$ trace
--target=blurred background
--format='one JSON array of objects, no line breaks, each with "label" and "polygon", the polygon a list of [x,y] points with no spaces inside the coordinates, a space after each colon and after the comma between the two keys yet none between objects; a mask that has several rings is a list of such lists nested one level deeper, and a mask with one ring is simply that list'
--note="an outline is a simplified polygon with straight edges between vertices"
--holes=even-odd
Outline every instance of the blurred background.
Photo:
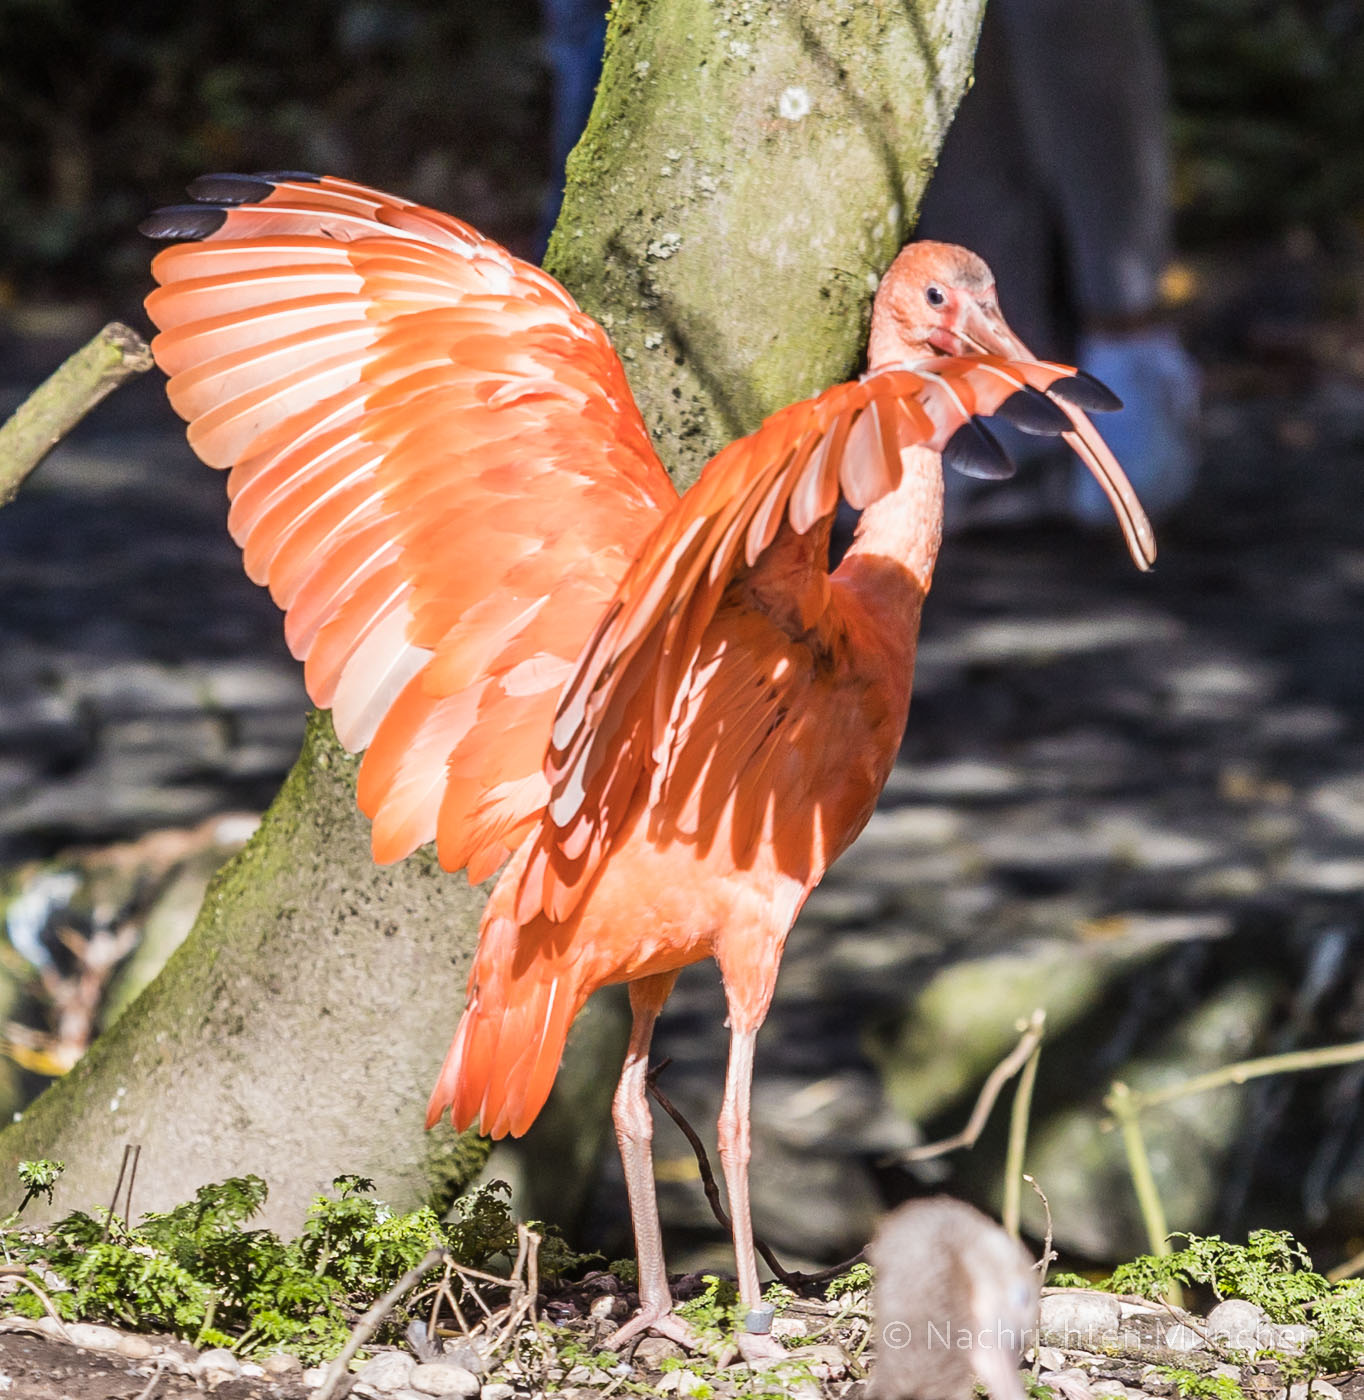
[{"label": "blurred background", "polygon": [[[1149,8],[1156,80],[1145,92],[1169,181],[1156,178],[1155,291],[1136,319],[1087,326],[1065,270],[1075,251],[1059,217],[1046,247],[1036,351],[1061,356],[1090,334],[1162,334],[1193,358],[1169,374],[1201,389],[1201,409],[1186,414],[1186,472],[1161,521],[1161,565],[1137,577],[1111,525],[1092,523],[1043,460],[988,502],[964,501],[930,601],[904,757],[867,832],[813,898],[792,939],[758,1061],[754,1179],[757,1229],[796,1262],[837,1260],[861,1246],[883,1204],[932,1186],[995,1205],[1003,1157],[999,1124],[971,1151],[912,1166],[902,1152],[963,1124],[980,1083],[1036,1006],[1048,1010],[1028,1165],[1047,1192],[1066,1257],[1097,1267],[1145,1246],[1115,1134],[1102,1130],[1102,1096],[1116,1078],[1149,1089],[1254,1054],[1364,1039],[1364,13],[1357,0],[1160,0]],[[209,873],[245,839],[295,755],[307,705],[269,600],[245,580],[225,531],[221,480],[191,458],[155,374],[117,392],[0,513],[0,1024],[0,1114],[16,1111],[131,999],[189,925]],[[186,5],[129,0],[115,18],[91,0],[0,0],[0,414],[111,315],[140,326],[150,251],[134,225],[204,170],[302,168],[345,174],[456,213],[526,257],[536,255],[557,178],[550,45],[537,0]],[[1291,1227],[1328,1266],[1364,1246],[1364,1067],[1356,1065],[1187,1098],[1148,1117],[1152,1158],[1172,1227],[1243,1237],[1248,1227]],[[724,1048],[719,990],[709,965],[685,976],[659,1034],[667,1091],[700,1129],[714,1121]],[[575,1238],[627,1252],[613,1154],[577,1183],[559,1179],[560,1145],[532,1139],[500,1161],[533,1213],[562,1215]],[[717,1238],[686,1143],[663,1127],[657,1150],[678,1265],[712,1259]],[[1003,68],[981,67],[977,104],[1031,74],[1015,48]]]}]

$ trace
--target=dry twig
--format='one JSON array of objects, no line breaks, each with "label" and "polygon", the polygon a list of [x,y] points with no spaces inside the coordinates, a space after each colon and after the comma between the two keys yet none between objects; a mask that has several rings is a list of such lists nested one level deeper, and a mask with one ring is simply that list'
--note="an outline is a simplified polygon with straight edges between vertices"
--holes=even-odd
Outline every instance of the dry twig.
[{"label": "dry twig", "polygon": [[355,1325],[344,1347],[330,1365],[323,1383],[316,1392],[316,1400],[334,1400],[341,1382],[346,1376],[350,1361],[377,1330],[401,1299],[422,1276],[449,1257],[444,1249],[433,1249],[408,1271],[379,1299],[368,1309]]},{"label": "dry twig", "polygon": [[25,479],[64,436],[120,383],[151,368],[153,362],[149,346],[134,330],[118,322],[110,323],[39,386],[0,428],[0,507],[11,502]]},{"label": "dry twig", "polygon": [[1016,1046],[995,1068],[986,1079],[965,1127],[958,1133],[934,1143],[912,1147],[897,1154],[889,1160],[908,1163],[929,1160],[960,1148],[973,1146],[984,1129],[995,1102],[1004,1085],[1027,1064],[1040,1043],[1044,1032],[1045,1010],[1034,1010]]}]

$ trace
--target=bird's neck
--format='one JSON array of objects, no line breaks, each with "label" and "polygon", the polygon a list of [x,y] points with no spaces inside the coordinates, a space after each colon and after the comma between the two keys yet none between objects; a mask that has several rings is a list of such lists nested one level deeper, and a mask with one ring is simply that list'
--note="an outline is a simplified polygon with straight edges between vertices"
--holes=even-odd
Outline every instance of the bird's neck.
[{"label": "bird's neck", "polygon": [[865,508],[839,574],[850,567],[853,574],[882,571],[887,560],[899,566],[916,586],[921,598],[928,590],[942,536],[943,484],[941,458],[926,448],[911,448],[902,453],[903,477],[897,489]]},{"label": "bird's neck", "polygon": [[842,618],[855,644],[851,649],[869,682],[886,700],[891,743],[886,762],[892,761],[907,714],[922,606],[930,585],[941,536],[943,500],[942,468],[938,454],[918,448],[905,452],[903,481],[896,490],[864,509],[852,543],[832,579],[835,596],[840,597]]}]

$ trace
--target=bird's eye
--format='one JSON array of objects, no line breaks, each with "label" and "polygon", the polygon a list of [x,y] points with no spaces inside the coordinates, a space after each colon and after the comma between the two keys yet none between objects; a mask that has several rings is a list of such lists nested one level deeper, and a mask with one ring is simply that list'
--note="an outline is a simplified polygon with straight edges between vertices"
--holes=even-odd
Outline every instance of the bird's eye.
[{"label": "bird's eye", "polygon": [[935,284],[929,284],[925,289],[924,295],[929,305],[934,308],[940,308],[945,305],[947,298],[943,290]]}]

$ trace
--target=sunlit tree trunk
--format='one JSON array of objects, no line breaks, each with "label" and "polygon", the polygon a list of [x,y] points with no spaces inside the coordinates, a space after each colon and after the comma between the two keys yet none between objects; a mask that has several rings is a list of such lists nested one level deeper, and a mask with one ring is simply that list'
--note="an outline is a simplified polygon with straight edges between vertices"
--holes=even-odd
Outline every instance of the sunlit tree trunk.
[{"label": "sunlit tree trunk", "polygon": [[[709,453],[774,410],[856,371],[875,282],[901,244],[968,73],[984,0],[616,0],[602,85],[589,127],[569,165],[569,188],[546,264],[612,332],[663,457],[680,482],[690,483]],[[108,1201],[125,1142],[142,1144],[134,1213],[172,1205],[206,1180],[255,1171],[271,1185],[268,1224],[296,1227],[309,1198],[341,1170],[367,1174],[397,1207],[450,1194],[482,1161],[477,1144],[421,1129],[425,1100],[460,1008],[482,897],[423,853],[392,869],[376,870],[353,798],[354,761],[338,749],[326,716],[313,717],[302,755],[250,845],[214,881],[193,932],[151,985],[71,1073],[4,1131],[0,1176],[18,1202],[12,1164],[21,1158],[60,1157],[68,1163],[52,1211]],[[616,1066],[574,1077],[586,1099],[571,1116],[603,1116]],[[593,1035],[591,1008],[575,1038],[579,1055]]]}]

